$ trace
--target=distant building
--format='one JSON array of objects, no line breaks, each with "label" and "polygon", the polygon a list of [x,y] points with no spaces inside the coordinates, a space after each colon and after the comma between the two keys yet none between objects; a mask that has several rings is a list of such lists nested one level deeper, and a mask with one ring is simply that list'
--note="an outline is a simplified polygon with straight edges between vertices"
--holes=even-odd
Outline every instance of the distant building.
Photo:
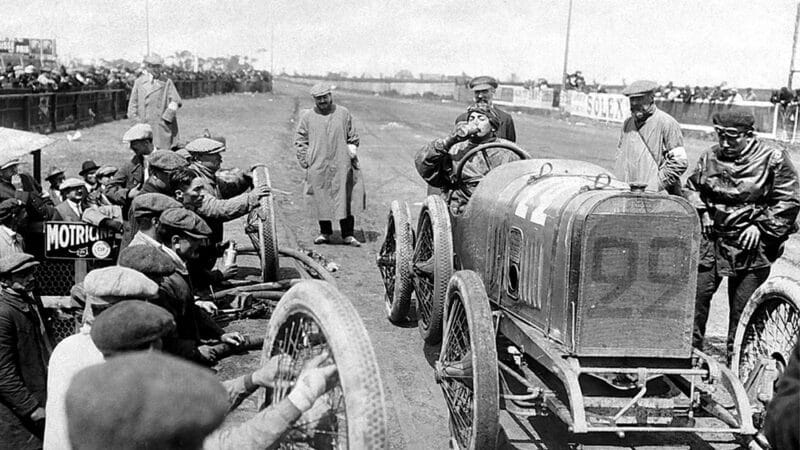
[{"label": "distant building", "polygon": [[430,81],[441,81],[445,80],[445,75],[441,74],[420,73],[419,78],[421,79],[419,80]]},{"label": "distant building", "polygon": [[409,70],[399,70],[394,76],[394,78],[399,79],[413,79],[414,77],[413,73]]}]

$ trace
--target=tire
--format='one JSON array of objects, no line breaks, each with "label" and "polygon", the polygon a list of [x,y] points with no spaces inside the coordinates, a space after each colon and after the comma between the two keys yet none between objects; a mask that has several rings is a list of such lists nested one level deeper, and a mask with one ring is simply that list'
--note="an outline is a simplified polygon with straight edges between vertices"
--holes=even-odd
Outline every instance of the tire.
[{"label": "tire", "polygon": [[385,297],[385,306],[388,319],[393,322],[405,320],[408,315],[413,287],[411,268],[413,249],[413,239],[410,221],[410,214],[407,204],[402,205],[397,201],[393,201],[388,215],[384,241],[379,251],[377,263],[384,285]]},{"label": "tire", "polygon": [[443,306],[449,280],[453,272],[453,251],[450,219],[448,209],[443,199],[439,196],[428,196],[424,204],[419,217],[412,264],[414,287],[417,303],[417,310],[419,330],[424,340],[429,344],[437,344],[441,339]]},{"label": "tire", "polygon": [[[254,245],[259,251],[261,266],[262,282],[277,281],[279,277],[279,257],[273,195],[261,197],[259,207],[251,212],[247,219],[250,225],[248,233]],[[271,186],[268,169],[264,164],[253,167],[252,173],[254,186],[258,187],[264,185]]]},{"label": "tire", "polygon": [[[311,448],[373,448],[377,449],[388,448],[386,407],[382,383],[374,350],[362,321],[351,302],[333,286],[323,281],[311,280],[298,283],[285,294],[272,313],[262,355],[262,365],[273,356],[288,354],[292,359],[292,370],[282,381],[293,382],[306,360],[327,349],[338,368],[338,384],[326,395],[331,407],[325,423],[319,422],[313,431],[306,423],[292,428],[282,440],[282,448],[293,448],[295,443],[309,444]],[[277,389],[262,390],[267,398],[261,404],[274,404],[285,398],[289,391]]]},{"label": "tire", "polygon": [[456,272],[452,277],[448,286],[445,305],[445,317],[441,350],[436,365],[436,379],[442,391],[448,406],[451,440],[454,449],[495,449],[499,427],[498,417],[499,397],[496,342],[489,300],[481,280],[474,271],[465,270]]},{"label": "tire", "polygon": [[742,313],[735,333],[731,369],[743,383],[746,383],[758,361],[763,358],[771,358],[784,368],[800,333],[800,284],[791,278],[775,277],[768,280],[757,289],[748,301]]}]

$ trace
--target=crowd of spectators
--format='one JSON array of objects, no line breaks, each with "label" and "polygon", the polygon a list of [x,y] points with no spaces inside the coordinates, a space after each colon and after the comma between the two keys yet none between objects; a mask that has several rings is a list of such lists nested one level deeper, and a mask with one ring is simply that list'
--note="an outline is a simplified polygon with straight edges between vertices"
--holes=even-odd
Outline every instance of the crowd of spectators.
[{"label": "crowd of spectators", "polygon": [[726,83],[723,82],[713,88],[708,86],[700,87],[699,85],[694,87],[687,85],[681,88],[675,85],[670,81],[665,85],[660,87],[656,92],[656,98],[659,98],[671,101],[679,101],[686,103],[699,102],[704,101],[712,103],[740,103],[744,101],[759,101],[758,97],[754,92],[752,88],[747,88],[744,93],[740,93],[738,89],[734,88],[728,88]]},{"label": "crowd of spectators", "polygon": [[[30,92],[57,92],[83,90],[110,89],[131,89],[135,80],[141,73],[143,69],[122,66],[112,67],[99,67],[91,66],[80,68],[68,68],[64,66],[49,68],[40,68],[30,65],[24,67],[19,65],[15,66],[9,63],[0,74],[0,91],[17,91],[24,90]],[[177,67],[166,66],[163,73],[173,81],[186,80],[194,80],[211,81],[222,80],[230,84],[230,89],[222,89],[226,91],[234,91],[236,84],[245,81],[270,81],[270,72],[244,69],[230,72],[220,70],[198,71],[190,71]]]}]

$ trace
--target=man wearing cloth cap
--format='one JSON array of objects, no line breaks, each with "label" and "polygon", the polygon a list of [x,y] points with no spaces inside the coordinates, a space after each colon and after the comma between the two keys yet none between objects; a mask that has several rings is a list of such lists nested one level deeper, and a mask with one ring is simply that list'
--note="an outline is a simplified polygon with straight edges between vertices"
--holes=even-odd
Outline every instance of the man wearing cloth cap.
[{"label": "man wearing cloth cap", "polygon": [[[77,334],[67,337],[56,346],[50,359],[48,368],[46,413],[47,417],[44,436],[44,449],[69,449],[68,443],[64,399],[67,390],[74,376],[83,368],[104,362],[104,357],[91,336],[91,332],[94,322],[108,311],[110,306],[118,302],[134,300],[147,300],[155,297],[158,292],[158,285],[142,274],[132,269],[115,266],[92,270],[86,276],[80,289],[76,289],[84,301],[84,311],[83,324]],[[131,321],[128,326],[137,327],[138,323]]]},{"label": "man wearing cloth cap", "polygon": [[106,194],[113,177],[118,170],[116,167],[105,165],[98,169],[95,174],[98,185],[97,189],[89,193],[88,200],[88,204],[95,206],[104,206],[111,205],[112,203]]},{"label": "man wearing cloth cap", "polygon": [[197,174],[203,186],[203,197],[199,207],[196,211],[204,220],[212,230],[209,245],[202,248],[200,258],[192,262],[192,280],[195,289],[203,290],[210,285],[235,275],[236,271],[236,266],[223,267],[220,271],[214,272],[213,276],[209,276],[217,258],[221,255],[225,248],[222,244],[224,222],[243,216],[253,209],[259,206],[259,199],[271,192],[268,186],[261,186],[249,192],[243,193],[229,199],[223,199],[217,186],[216,175],[222,164],[222,153],[226,151],[226,144],[216,139],[201,137],[190,142],[185,146],[191,157],[190,169]]},{"label": "man wearing cloth cap", "polygon": [[172,196],[173,190],[170,184],[170,174],[174,171],[180,168],[186,168],[189,164],[186,160],[170,150],[155,150],[148,158],[149,176],[142,187],[140,193],[159,193]]},{"label": "man wearing cloth cap", "polygon": [[157,55],[150,54],[144,60],[146,70],[135,81],[130,94],[128,108],[128,118],[141,123],[147,123],[152,127],[154,147],[161,150],[170,150],[178,139],[177,109],[183,104],[180,95],[171,79],[162,76],[163,59]]},{"label": "man wearing cloth cap", "polygon": [[156,448],[175,448],[176,442],[184,449],[243,449],[276,447],[295,422],[302,421],[314,429],[313,407],[326,392],[336,385],[337,371],[335,365],[325,364],[329,354],[324,353],[311,359],[306,363],[289,395],[276,404],[264,409],[240,426],[219,429],[229,411],[234,409],[259,386],[272,387],[285,376],[286,368],[292,366],[283,361],[284,355],[276,356],[253,374],[220,384],[212,374],[194,365],[157,352],[138,352],[120,356],[100,365],[88,368],[77,375],[67,394],[66,406],[69,417],[69,438],[74,447],[88,450]]},{"label": "man wearing cloth cap", "polygon": [[0,259],[13,253],[22,253],[24,250],[24,241],[21,235],[17,233],[18,218],[23,208],[21,201],[14,199],[7,199],[0,202]]},{"label": "man wearing cloth cap", "polygon": [[107,190],[107,197],[114,203],[123,207],[123,213],[126,213],[131,201],[139,192],[144,182],[149,176],[145,158],[153,152],[153,132],[151,126],[147,124],[135,124],[123,135],[123,142],[128,142],[134,154],[131,160],[127,161],[115,174]]},{"label": "man wearing cloth cap", "polygon": [[[479,76],[470,80],[469,87],[473,92],[474,98],[474,102],[477,104],[485,103],[494,110],[499,119],[499,124],[496,133],[496,137],[512,142],[516,142],[516,135],[514,122],[512,116],[493,105],[493,97],[498,84],[497,80],[489,76]],[[456,124],[468,121],[468,113],[461,113],[456,120]]]},{"label": "man wearing cloth cap", "polygon": [[128,246],[137,245],[150,245],[158,247],[162,246],[157,239],[157,227],[160,215],[164,211],[171,208],[178,208],[182,206],[178,201],[165,195],[156,193],[148,193],[137,196],[131,204],[129,215],[129,221],[130,225],[126,230],[121,243],[120,250]]},{"label": "man wearing cloth cap", "polygon": [[364,208],[364,188],[357,157],[359,137],[353,123],[353,119],[348,109],[333,103],[330,85],[323,83],[319,83],[311,88],[310,93],[315,103],[314,108],[301,111],[295,134],[294,145],[300,166],[306,170],[306,193],[310,195],[314,211],[320,227],[320,234],[314,241],[315,245],[329,243],[333,232],[333,219],[338,220],[344,244],[358,247],[362,244],[354,237],[354,212],[360,200]]},{"label": "man wearing cloth cap", "polygon": [[52,349],[51,334],[44,316],[44,308],[39,299],[31,293],[35,285],[35,270],[38,263],[33,256],[25,253],[13,253],[0,260],[0,434],[3,444],[15,449],[40,448],[44,428],[47,370],[47,365]]},{"label": "man wearing cloth cap", "polygon": [[649,191],[664,191],[676,195],[680,193],[680,177],[687,169],[688,161],[679,124],[675,119],[657,108],[654,102],[654,92],[659,86],[653,81],[636,81],[621,92],[629,98],[631,114],[624,122],[616,153],[614,173],[621,181],[646,183]]},{"label": "man wearing cloth cap", "polygon": [[724,277],[728,277],[729,314],[727,342],[728,359],[732,353],[733,339],[740,315],[751,295],[769,276],[771,264],[782,254],[784,242],[797,230],[796,219],[800,210],[800,186],[797,172],[788,154],[781,148],[760,140],[754,134],[754,116],[745,110],[731,110],[713,115],[713,123],[720,142],[701,154],[696,167],[687,180],[684,195],[695,207],[700,215],[703,235],[698,272],[693,345],[702,350],[711,298]]}]

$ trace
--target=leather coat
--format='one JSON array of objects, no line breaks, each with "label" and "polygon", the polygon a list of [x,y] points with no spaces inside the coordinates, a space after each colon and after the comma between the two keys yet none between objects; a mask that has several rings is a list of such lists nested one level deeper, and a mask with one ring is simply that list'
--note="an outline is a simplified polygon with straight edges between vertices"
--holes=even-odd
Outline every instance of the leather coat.
[{"label": "leather coat", "polygon": [[[696,168],[687,180],[684,195],[697,209],[699,213],[708,212],[713,220],[713,234],[701,245],[700,265],[707,268],[716,260],[721,276],[729,276],[739,272],[767,267],[782,254],[783,244],[789,235],[797,231],[796,219],[800,210],[800,186],[796,169],[786,152],[775,146],[753,138],[741,153],[733,159],[725,157],[718,144],[707,150],[700,156]],[[749,251],[743,250],[738,244],[739,237],[749,225],[755,225],[761,231],[761,238],[756,248]]]}]

